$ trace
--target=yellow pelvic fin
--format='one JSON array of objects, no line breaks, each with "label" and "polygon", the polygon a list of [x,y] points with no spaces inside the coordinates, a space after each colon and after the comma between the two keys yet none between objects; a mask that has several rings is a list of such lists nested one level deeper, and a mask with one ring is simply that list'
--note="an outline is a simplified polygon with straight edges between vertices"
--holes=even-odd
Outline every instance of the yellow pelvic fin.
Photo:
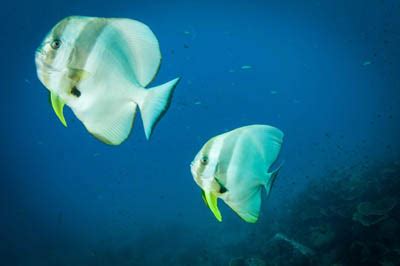
[{"label": "yellow pelvic fin", "polygon": [[222,221],[222,217],[217,205],[218,201],[217,203],[218,198],[213,194],[209,192],[206,192],[204,193],[206,201],[208,206],[211,210],[215,216],[217,220],[221,222]]},{"label": "yellow pelvic fin", "polygon": [[204,190],[201,189],[201,192],[202,198],[206,206],[208,207],[208,204],[206,199]]},{"label": "yellow pelvic fin", "polygon": [[67,124],[63,114],[63,109],[65,104],[63,100],[58,96],[55,93],[51,92],[50,99],[51,97],[51,102],[53,109],[63,125],[67,128]]}]

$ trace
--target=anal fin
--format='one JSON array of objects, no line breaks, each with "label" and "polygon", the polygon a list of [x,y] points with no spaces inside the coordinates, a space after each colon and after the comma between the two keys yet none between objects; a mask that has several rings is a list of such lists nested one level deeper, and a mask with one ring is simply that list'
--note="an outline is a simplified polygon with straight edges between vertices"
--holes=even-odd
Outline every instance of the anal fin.
[{"label": "anal fin", "polygon": [[[259,186],[253,190],[246,198],[242,198],[234,201],[225,201],[226,204],[231,208],[245,221],[250,223],[254,223],[257,222],[259,215],[261,203],[261,186]],[[235,198],[234,196],[231,197]]]},{"label": "anal fin", "polygon": [[137,106],[134,102],[126,102],[128,103],[121,104],[112,108],[109,106],[96,106],[81,115],[77,115],[91,134],[96,138],[104,143],[111,145],[119,145],[128,137],[131,131],[136,114]]}]

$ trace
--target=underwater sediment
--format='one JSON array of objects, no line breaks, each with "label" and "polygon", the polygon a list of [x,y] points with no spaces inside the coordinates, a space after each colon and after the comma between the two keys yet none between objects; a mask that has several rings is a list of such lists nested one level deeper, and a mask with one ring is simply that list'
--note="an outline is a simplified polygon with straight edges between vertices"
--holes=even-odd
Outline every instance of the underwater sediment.
[{"label": "underwater sediment", "polygon": [[[282,241],[278,244],[270,244],[270,249],[263,254],[266,265],[400,265],[400,171],[400,162],[395,162],[366,167],[361,164],[356,167],[332,172],[323,178],[312,181],[308,187],[290,204],[286,216],[281,224],[284,234],[294,240]],[[312,252],[304,252],[301,247],[306,247]],[[293,244],[293,243],[301,243],[300,247]]]}]

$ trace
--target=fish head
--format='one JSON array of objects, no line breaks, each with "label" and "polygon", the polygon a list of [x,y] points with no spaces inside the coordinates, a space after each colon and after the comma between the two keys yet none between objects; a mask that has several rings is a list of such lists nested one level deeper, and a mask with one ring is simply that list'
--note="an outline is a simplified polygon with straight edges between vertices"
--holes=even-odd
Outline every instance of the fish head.
[{"label": "fish head", "polygon": [[62,89],[70,86],[65,83],[71,83],[68,80],[68,60],[73,49],[70,41],[70,37],[66,29],[70,19],[66,18],[55,25],[52,29],[46,36],[40,45],[36,50],[35,55],[35,60],[38,78],[47,89],[58,94],[62,94]]},{"label": "fish head", "polygon": [[196,156],[194,160],[192,161],[190,166],[191,168],[191,172],[193,176],[194,180],[203,190],[211,192],[218,194],[219,188],[216,186],[215,177],[218,167],[218,160],[213,155],[209,153],[203,148]]},{"label": "fish head", "polygon": [[83,25],[77,17],[67,17],[56,24],[46,36],[40,45],[36,50],[35,55],[35,61],[38,77],[41,82],[51,93],[51,102],[54,110],[62,123],[66,126],[65,120],[63,116],[63,110],[64,104],[72,105],[82,93],[76,88],[80,81],[87,77],[87,73],[82,69],[71,68],[71,61],[76,53],[76,49],[73,45],[79,31],[77,30]]},{"label": "fish head", "polygon": [[222,219],[220,212],[217,205],[217,200],[224,192],[222,189],[221,185],[218,181],[217,177],[219,173],[219,157],[220,149],[218,149],[218,145],[213,145],[215,139],[211,139],[206,143],[200,151],[195,157],[190,166],[191,170],[194,180],[197,184],[202,190],[202,195],[204,200],[206,204],[211,210],[214,214],[217,220],[221,221]]}]

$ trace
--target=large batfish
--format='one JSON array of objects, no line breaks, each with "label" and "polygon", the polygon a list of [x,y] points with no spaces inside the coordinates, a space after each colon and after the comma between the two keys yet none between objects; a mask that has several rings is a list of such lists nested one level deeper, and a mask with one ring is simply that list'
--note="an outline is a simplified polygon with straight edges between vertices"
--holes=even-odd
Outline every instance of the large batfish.
[{"label": "large batfish", "polygon": [[148,89],[144,89],[154,78],[158,71],[161,59],[161,55],[158,42],[152,31],[143,23],[129,19],[70,16],[62,20],[49,32],[36,52],[35,56],[38,78],[50,92],[51,103],[56,114],[64,125],[67,126],[63,113],[63,108],[65,104],[70,107],[89,132],[104,143],[118,145],[127,138],[132,128],[138,106],[140,110],[146,136],[149,139],[156,124],[169,107],[174,89],[179,79],[175,79],[162,85]]}]

